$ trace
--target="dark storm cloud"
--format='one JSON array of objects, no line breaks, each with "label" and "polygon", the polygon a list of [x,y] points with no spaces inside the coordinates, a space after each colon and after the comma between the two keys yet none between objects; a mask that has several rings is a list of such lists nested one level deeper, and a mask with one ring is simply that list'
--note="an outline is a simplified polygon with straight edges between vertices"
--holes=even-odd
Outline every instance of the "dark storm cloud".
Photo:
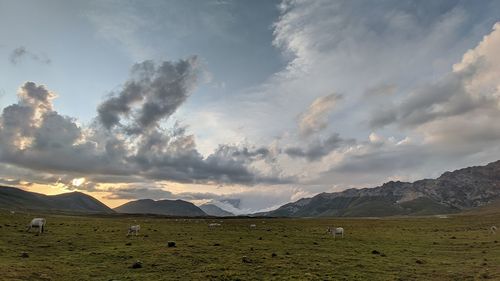
[{"label": "dark storm cloud", "polygon": [[333,151],[342,147],[346,145],[354,144],[356,140],[347,140],[340,137],[339,134],[336,133],[323,140],[319,140],[310,144],[306,148],[298,147],[290,147],[285,149],[284,151],[288,156],[296,158],[304,158],[310,161],[314,161],[319,160]]},{"label": "dark storm cloud", "polygon": [[[139,133],[146,129],[156,127],[161,119],[165,119],[172,115],[191,93],[197,81],[198,71],[198,60],[196,56],[191,58],[174,62],[165,61],[157,66],[152,60],[136,64],[132,67],[131,76],[125,84],[120,92],[106,100],[98,107],[98,113],[100,121],[107,130],[119,125],[124,125],[128,133],[135,134]],[[128,124],[121,124],[121,119],[128,119]]]},{"label": "dark storm cloud", "polygon": [[39,62],[45,64],[50,64],[51,60],[45,56],[38,55],[29,51],[28,51],[25,47],[21,46],[16,48],[10,53],[9,60],[12,64],[16,65],[26,58],[31,58],[31,59]]}]

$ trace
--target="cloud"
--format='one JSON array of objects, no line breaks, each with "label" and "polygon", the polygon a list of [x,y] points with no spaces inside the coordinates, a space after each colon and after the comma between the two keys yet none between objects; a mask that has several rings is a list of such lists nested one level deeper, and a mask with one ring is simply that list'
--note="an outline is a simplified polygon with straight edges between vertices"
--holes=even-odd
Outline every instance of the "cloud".
[{"label": "cloud", "polygon": [[346,140],[342,138],[336,133],[335,133],[323,140],[317,140],[309,145],[305,148],[297,147],[289,147],[284,150],[284,153],[293,158],[304,158],[310,161],[314,161],[319,160],[333,151],[340,148],[345,146],[354,144],[356,140]]},{"label": "cloud", "polygon": [[474,48],[466,52],[461,61],[453,66],[453,70],[439,81],[420,87],[410,94],[399,104],[390,106],[383,110],[374,112],[370,124],[374,127],[381,127],[394,124],[404,128],[411,127],[417,127],[441,119],[462,115],[475,111],[479,114],[500,108],[500,84],[497,79],[500,75],[500,57],[496,51],[500,44],[500,23],[496,23],[491,34],[484,37],[482,41]]},{"label": "cloud", "polygon": [[114,200],[117,199],[125,199],[129,200],[148,199],[158,200],[169,199],[174,199],[173,193],[157,187],[116,187],[106,190],[111,193],[103,197],[106,199]]},{"label": "cloud", "polygon": [[9,57],[9,61],[13,64],[15,65],[19,63],[23,60],[27,58],[29,58],[35,61],[45,64],[50,64],[51,60],[44,55],[39,55],[32,52],[28,50],[25,47],[22,46],[15,48],[11,53]]},{"label": "cloud", "polygon": [[369,88],[365,91],[364,97],[373,98],[387,96],[391,96],[395,94],[398,87],[394,84],[382,83],[377,85],[376,85]]},{"label": "cloud", "polygon": [[[171,116],[188,97],[196,85],[198,74],[198,60],[195,56],[191,58],[174,62],[165,61],[159,65],[155,65],[154,61],[147,61],[137,64],[132,67],[131,76],[125,83],[122,90],[118,93],[104,101],[98,108],[99,119],[106,129],[110,129],[116,126],[124,126],[128,133],[138,133],[144,130],[150,129],[158,126],[158,122]],[[120,121],[124,118],[128,119],[129,124],[122,125]]]},{"label": "cloud", "polygon": [[354,183],[352,175],[356,175],[356,184],[367,184],[378,181],[379,183],[388,177],[393,178],[416,179],[420,177],[437,176],[446,170],[467,166],[487,163],[498,159],[500,130],[497,120],[500,116],[500,83],[497,78],[500,77],[500,57],[497,51],[500,46],[500,23],[496,23],[491,32],[487,35],[473,48],[466,52],[458,63],[454,64],[452,70],[436,81],[419,86],[403,98],[401,102],[390,105],[382,110],[374,112],[371,121],[372,127],[382,127],[392,125],[412,136],[413,142],[406,139],[397,142],[394,138],[386,139],[372,132],[369,142],[361,143],[354,149],[347,151],[342,160],[332,165],[331,169],[322,173],[318,182],[333,180]]},{"label": "cloud", "polygon": [[18,179],[12,179],[0,178],[0,185],[11,186],[27,185],[28,186],[32,185],[32,183],[28,183],[22,180]]},{"label": "cloud", "polygon": [[313,133],[319,132],[327,127],[328,123],[328,116],[336,105],[338,101],[343,97],[335,93],[315,99],[305,112],[300,116],[299,125],[299,133],[303,136],[309,136]]},{"label": "cloud", "polygon": [[277,184],[284,182],[291,182],[291,178],[283,178],[278,174],[258,170],[251,165],[257,161],[264,161],[269,155],[269,150],[264,147],[253,149],[247,147],[232,145],[221,145],[214,151],[205,157],[198,152],[194,136],[187,133],[187,128],[176,122],[172,128],[165,129],[162,125],[188,97],[196,83],[195,66],[196,57],[178,62],[164,62],[158,65],[148,62],[134,65],[132,73],[134,78],[126,82],[123,90],[118,95],[105,100],[98,109],[99,115],[91,126],[83,127],[73,118],[61,115],[54,110],[52,102],[56,95],[44,86],[31,82],[27,82],[21,86],[18,92],[18,102],[4,108],[0,118],[0,162],[11,164],[21,167],[68,177],[60,183],[64,183],[68,189],[96,190],[96,181],[89,180],[80,186],[71,186],[71,180],[76,177],[98,178],[102,184],[108,176],[112,182],[118,179],[138,181],[164,180],[183,183],[198,183],[211,184],[216,183],[253,185],[259,183]]}]

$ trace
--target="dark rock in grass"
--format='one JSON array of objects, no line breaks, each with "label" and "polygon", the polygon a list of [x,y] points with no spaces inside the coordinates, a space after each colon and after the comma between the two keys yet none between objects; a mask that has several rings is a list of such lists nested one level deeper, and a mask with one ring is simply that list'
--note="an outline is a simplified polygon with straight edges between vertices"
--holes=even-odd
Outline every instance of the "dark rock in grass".
[{"label": "dark rock in grass", "polygon": [[253,251],[255,249],[252,247],[251,246],[250,251]]},{"label": "dark rock in grass", "polygon": [[290,253],[288,252],[286,252],[285,255],[290,255]]},{"label": "dark rock in grass", "polygon": [[252,261],[247,256],[243,256],[242,258],[242,262],[245,263],[252,263]]},{"label": "dark rock in grass", "polygon": [[272,253],[271,257],[272,256],[273,257],[277,257],[277,254],[276,253]]},{"label": "dark rock in grass", "polygon": [[486,279],[491,279],[491,275],[487,272],[481,274],[481,278]]},{"label": "dark rock in grass", "polygon": [[146,238],[150,236],[149,235],[145,235],[142,237]]},{"label": "dark rock in grass", "polygon": [[372,250],[372,252],[371,253],[375,255],[380,255],[381,253],[380,252],[376,250]]},{"label": "dark rock in grass", "polygon": [[220,246],[220,244],[218,243],[214,243],[213,246]]},{"label": "dark rock in grass", "polygon": [[167,244],[167,245],[169,248],[172,247],[176,247],[176,242],[172,241],[168,241]]},{"label": "dark rock in grass", "polygon": [[424,264],[425,262],[425,261],[418,259],[416,261],[417,264]]},{"label": "dark rock in grass", "polygon": [[452,237],[449,238],[451,239],[457,239],[456,236],[452,236]]},{"label": "dark rock in grass", "polygon": [[136,269],[141,268],[142,268],[142,262],[138,260],[132,264],[131,267],[132,268]]},{"label": "dark rock in grass", "polygon": [[26,252],[22,252],[20,256],[23,258],[28,258],[29,256],[30,255]]},{"label": "dark rock in grass", "polygon": [[132,244],[133,243],[129,242],[124,245],[128,246],[131,246]]},{"label": "dark rock in grass", "polygon": [[264,238],[260,237],[259,236],[258,240],[262,240]]},{"label": "dark rock in grass", "polygon": [[495,239],[494,243],[498,243],[497,239],[496,241]]},{"label": "dark rock in grass", "polygon": [[318,245],[318,243],[317,242],[313,242],[314,245]]}]

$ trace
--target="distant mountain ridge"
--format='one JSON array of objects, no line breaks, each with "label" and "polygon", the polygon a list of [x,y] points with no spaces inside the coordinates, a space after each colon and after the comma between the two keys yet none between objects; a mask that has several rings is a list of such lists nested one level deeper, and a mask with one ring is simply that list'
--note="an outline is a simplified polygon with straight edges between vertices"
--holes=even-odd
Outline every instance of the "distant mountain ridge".
[{"label": "distant mountain ridge", "polygon": [[140,199],[142,200],[131,201],[120,206],[115,208],[114,210],[119,213],[140,214],[154,214],[172,216],[207,216],[207,214],[195,205],[189,202],[181,200],[160,200],[156,201],[151,199]]},{"label": "distant mountain ridge", "polygon": [[375,188],[351,189],[334,193],[322,193],[310,198],[304,198],[294,202],[286,204],[273,211],[256,214],[257,215],[293,217],[338,216],[380,216],[403,215],[428,215],[459,212],[465,210],[486,205],[500,198],[500,160],[484,166],[478,166],[461,169],[451,172],[446,172],[436,179],[423,179],[412,183],[396,181],[392,181]]},{"label": "distant mountain ridge", "polygon": [[204,204],[198,207],[203,210],[206,214],[212,216],[225,217],[230,216],[234,216],[234,214],[223,209],[219,207],[214,204]]},{"label": "distant mountain ridge", "polygon": [[47,195],[26,191],[18,188],[10,187],[0,186],[0,208],[4,209],[19,210],[32,210],[55,211],[62,211],[84,213],[114,213],[114,211],[98,200],[88,195],[78,192],[65,193],[56,195]]}]

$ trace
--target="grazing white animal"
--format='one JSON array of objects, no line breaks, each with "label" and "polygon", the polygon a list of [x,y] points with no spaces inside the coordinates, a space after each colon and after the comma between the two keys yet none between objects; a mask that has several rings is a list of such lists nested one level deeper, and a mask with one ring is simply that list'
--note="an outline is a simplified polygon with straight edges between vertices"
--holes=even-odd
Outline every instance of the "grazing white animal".
[{"label": "grazing white animal", "polygon": [[491,226],[490,231],[491,234],[496,234],[497,228],[496,226]]},{"label": "grazing white animal", "polygon": [[207,226],[209,226],[209,228],[214,228],[219,227],[222,225],[218,223],[211,223]]},{"label": "grazing white animal", "polygon": [[136,237],[139,233],[140,229],[140,225],[131,225],[133,226],[129,226],[127,236],[134,234],[135,234]]},{"label": "grazing white animal", "polygon": [[255,224],[251,224],[250,227],[251,228],[256,228],[256,225]]},{"label": "grazing white animal", "polygon": [[38,232],[41,233],[43,233],[45,228],[46,220],[43,218],[34,218],[29,224],[27,230],[28,233],[32,228],[38,228]]},{"label": "grazing white animal", "polygon": [[341,235],[342,238],[344,238],[344,229],[341,227],[328,227],[326,232],[334,236],[334,239],[337,235]]}]

